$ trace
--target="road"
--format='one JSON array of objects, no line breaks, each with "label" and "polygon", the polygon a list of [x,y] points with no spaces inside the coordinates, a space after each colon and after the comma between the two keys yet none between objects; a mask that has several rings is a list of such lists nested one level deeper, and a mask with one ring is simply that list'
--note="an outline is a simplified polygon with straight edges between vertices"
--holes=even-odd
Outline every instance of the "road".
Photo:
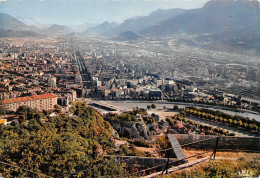
[{"label": "road", "polygon": [[82,88],[83,86],[85,90],[88,86],[90,86],[91,80],[91,76],[87,69],[86,65],[83,58],[78,51],[77,53],[76,51],[76,57],[80,72],[82,79],[83,84]]}]

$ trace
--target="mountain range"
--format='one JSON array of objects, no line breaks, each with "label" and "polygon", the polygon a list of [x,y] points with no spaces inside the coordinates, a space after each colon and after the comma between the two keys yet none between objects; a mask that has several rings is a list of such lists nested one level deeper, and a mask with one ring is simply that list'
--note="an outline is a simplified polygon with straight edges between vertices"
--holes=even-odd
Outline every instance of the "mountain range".
[{"label": "mountain range", "polygon": [[11,16],[7,14],[0,13],[0,37],[33,37],[40,36],[48,34],[67,34],[73,32],[73,30],[66,26],[62,25],[56,25],[58,24],[50,25],[50,26],[38,24],[31,26],[30,26]]},{"label": "mountain range", "polygon": [[241,0],[213,0],[206,3],[202,8],[198,9],[189,10],[165,21],[163,21],[156,25],[154,25],[140,31],[138,32],[143,35],[154,36],[167,36],[181,33],[196,34],[211,33],[242,32],[250,27],[254,32],[259,33],[260,11],[259,1]]},{"label": "mountain range", "polygon": [[114,38],[112,38],[113,40],[120,41],[134,41],[142,38],[142,37],[135,33],[131,31],[127,31],[120,33],[118,37]]},{"label": "mountain range", "polygon": [[116,36],[125,31],[139,32],[140,31],[153,25],[155,25],[163,21],[176,16],[186,11],[187,10],[181,9],[167,9],[165,10],[158,10],[151,13],[150,15],[142,17],[132,18],[134,19],[129,19],[123,22],[122,24],[115,28],[105,33],[104,35],[109,36]]},{"label": "mountain range", "polygon": [[55,24],[53,25],[52,25],[48,28],[44,30],[41,31],[42,33],[47,34],[67,34],[73,32],[73,30],[68,27],[64,25],[59,25]]},{"label": "mountain range", "polygon": [[[232,32],[238,33],[250,29],[250,33],[259,33],[260,19],[260,8],[259,1],[253,0],[211,0],[205,4],[202,8],[189,10],[179,9],[171,9],[157,10],[146,16],[126,20],[121,24],[105,22],[97,26],[85,30],[86,34],[112,36],[117,36],[126,31],[131,31],[146,36],[152,36],[156,37],[161,36],[169,36],[181,33],[194,34],[203,34],[208,33],[212,34]],[[1,13],[0,16],[0,29],[4,30],[23,31],[33,31],[37,33],[57,34],[58,33],[64,34],[72,32],[76,30],[68,27],[69,26],[55,24],[43,30],[35,26],[30,26],[11,16],[10,15]]]},{"label": "mountain range", "polygon": [[93,35],[102,35],[111,30],[119,26],[118,25],[116,22],[108,23],[110,22],[105,22],[97,26],[90,28],[88,28],[85,32],[86,34]]},{"label": "mountain range", "polygon": [[1,13],[0,14],[0,29],[5,30],[21,31],[19,30],[27,31],[32,30],[33,28],[27,25],[15,18],[7,14]]},{"label": "mountain range", "polygon": [[[113,37],[112,39],[127,41],[129,41],[143,37],[151,37],[155,38],[173,36],[180,38],[183,34],[194,36],[193,39],[180,39],[180,42],[192,45],[196,44],[208,48],[228,49],[232,48],[241,49],[252,49],[260,52],[260,3],[256,0],[211,0],[202,7],[197,9],[186,10],[182,9],[167,9],[154,11],[147,16],[138,17],[126,20],[121,24],[105,22],[99,25],[89,28],[85,25],[86,28],[82,34]],[[7,14],[0,14],[0,36],[37,36],[37,34],[70,34],[76,30],[67,26],[54,24],[45,29],[35,26],[30,26]],[[20,32],[15,34],[14,32]]]}]

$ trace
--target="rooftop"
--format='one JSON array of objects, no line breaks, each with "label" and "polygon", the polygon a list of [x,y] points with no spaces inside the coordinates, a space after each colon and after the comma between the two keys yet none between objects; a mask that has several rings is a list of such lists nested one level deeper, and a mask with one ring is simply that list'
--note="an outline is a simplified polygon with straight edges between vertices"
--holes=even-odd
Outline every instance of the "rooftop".
[{"label": "rooftop", "polygon": [[0,124],[4,124],[7,120],[8,119],[0,119]]},{"label": "rooftop", "polygon": [[21,97],[8,99],[2,100],[2,104],[17,103],[21,102],[25,102],[35,100],[45,99],[49,98],[53,98],[57,97],[56,95],[52,94],[43,94],[41,95],[37,95],[25,97]]}]

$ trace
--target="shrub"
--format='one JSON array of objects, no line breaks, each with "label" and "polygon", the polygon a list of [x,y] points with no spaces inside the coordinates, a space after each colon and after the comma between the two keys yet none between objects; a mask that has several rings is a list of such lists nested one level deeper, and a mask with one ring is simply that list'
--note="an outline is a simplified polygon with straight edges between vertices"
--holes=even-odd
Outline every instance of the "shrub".
[{"label": "shrub", "polygon": [[252,177],[258,177],[260,174],[260,166],[259,164],[254,158],[246,159],[241,158],[239,161],[222,160],[218,160],[213,162],[205,163],[199,166],[197,166],[188,170],[176,172],[166,177],[171,177],[176,178],[185,177],[189,178],[196,177],[202,178],[217,177],[239,177],[239,171],[246,170],[247,170],[253,173]]},{"label": "shrub", "polygon": [[142,138],[143,139],[138,139],[133,142],[133,144],[137,146],[142,147],[152,148],[153,147],[153,143],[149,143],[151,142],[145,140]]}]

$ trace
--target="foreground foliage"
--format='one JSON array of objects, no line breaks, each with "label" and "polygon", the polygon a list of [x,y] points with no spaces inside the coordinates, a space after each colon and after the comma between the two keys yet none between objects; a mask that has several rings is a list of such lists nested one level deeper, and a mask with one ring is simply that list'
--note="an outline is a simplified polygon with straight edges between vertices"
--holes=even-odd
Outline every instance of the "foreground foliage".
[{"label": "foreground foliage", "polygon": [[242,177],[242,172],[247,173],[248,173],[250,177],[258,177],[260,174],[260,168],[259,159],[255,158],[247,158],[243,157],[238,160],[239,161],[223,160],[218,160],[207,163],[204,163],[203,165],[192,168],[190,170],[180,171],[172,174],[168,176],[163,176],[166,177],[170,177],[179,178],[183,177],[190,178],[208,178],[227,177],[225,178],[234,177]]},{"label": "foreground foliage", "polygon": [[20,116],[19,121],[5,127],[1,127],[0,132],[1,137],[0,148],[0,161],[39,173],[37,175],[21,169],[1,164],[0,165],[0,171],[4,177],[37,177],[41,175],[58,176],[82,176],[84,177],[114,175],[127,175],[123,165],[114,164],[103,166],[114,161],[104,159],[104,154],[114,148],[114,143],[112,135],[112,128],[110,124],[104,120],[96,111],[82,103],[74,103],[73,110],[74,116],[64,115],[59,115],[55,117],[49,117],[38,111],[24,106],[17,111]]}]

